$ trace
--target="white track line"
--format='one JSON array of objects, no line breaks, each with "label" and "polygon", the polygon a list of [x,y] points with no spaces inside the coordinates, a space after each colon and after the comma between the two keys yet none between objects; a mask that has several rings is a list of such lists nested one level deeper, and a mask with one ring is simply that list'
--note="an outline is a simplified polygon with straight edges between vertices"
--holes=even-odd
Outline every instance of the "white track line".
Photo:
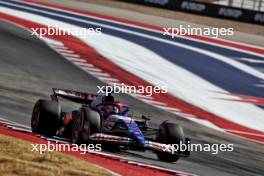
[{"label": "white track line", "polygon": [[73,54],[74,52],[74,51],[67,49],[55,48],[55,50],[61,53],[66,53]]},{"label": "white track line", "polygon": [[32,128],[27,126],[11,121],[7,121],[9,120],[5,121],[0,121],[0,123],[4,123],[7,127],[9,126],[12,127],[10,126],[14,127],[17,127],[25,129],[30,129]]},{"label": "white track line", "polygon": [[[72,57],[64,57],[68,60],[74,62],[81,62],[86,63],[86,60]],[[92,64],[88,64],[92,67],[94,66]]]},{"label": "white track line", "polygon": [[76,58],[80,58],[80,56],[76,54],[73,54],[60,52],[60,54],[64,55],[63,56]]},{"label": "white track line", "polygon": [[229,129],[222,129],[228,132],[231,132],[236,133],[249,135],[254,136],[264,137],[264,134],[260,134],[252,133],[241,131]]},{"label": "white track line", "polygon": [[68,50],[69,48],[63,45],[60,46],[56,45],[52,45],[51,43],[47,43],[50,47],[56,50],[57,49],[59,49]]},{"label": "white track line", "polygon": [[174,112],[180,112],[181,110],[176,108],[164,106],[160,106],[156,105],[156,107],[158,107],[162,109]]},{"label": "white track line", "polygon": [[264,64],[264,61],[262,60],[255,59],[247,58],[235,58],[238,60],[245,61],[251,63]]},{"label": "white track line", "polygon": [[106,77],[98,76],[99,79],[103,81],[113,82],[117,83],[115,82],[119,82],[119,80],[118,79]]},{"label": "white track line", "polygon": [[141,99],[143,101],[149,104],[158,105],[160,105],[163,106],[161,105],[165,106],[168,104],[161,102],[153,100]]},{"label": "white track line", "polygon": [[73,63],[79,66],[84,69],[89,68],[93,71],[97,71],[101,72],[103,70],[93,67],[95,66],[88,63],[82,61],[82,62],[77,61],[73,61]]},{"label": "white track line", "polygon": [[143,95],[139,94],[129,94],[136,98],[141,99],[153,100],[154,98],[150,96]]},{"label": "white track line", "polygon": [[97,77],[100,76],[105,77],[109,77],[111,76],[107,73],[93,72],[88,72],[91,74]]},{"label": "white track line", "polygon": [[31,129],[27,129],[19,127],[11,126],[10,125],[6,127],[8,127],[8,128],[18,131],[31,133],[33,131]]},{"label": "white track line", "polygon": [[59,41],[45,37],[41,37],[41,39],[45,40],[44,41],[50,45],[52,45],[52,47],[64,47],[62,48],[66,47]]},{"label": "white track line", "polygon": [[[192,114],[185,113],[181,112],[171,112],[173,113],[180,116],[186,117],[189,118],[187,117],[195,118],[196,116]],[[207,121],[207,120],[206,119],[206,121]],[[208,120],[208,122],[209,122],[209,121]]]},{"label": "white track line", "polygon": [[[94,68],[88,65],[86,66],[81,66],[80,68],[88,72],[102,72],[102,70],[98,68]],[[77,65],[79,64],[74,63]]]}]

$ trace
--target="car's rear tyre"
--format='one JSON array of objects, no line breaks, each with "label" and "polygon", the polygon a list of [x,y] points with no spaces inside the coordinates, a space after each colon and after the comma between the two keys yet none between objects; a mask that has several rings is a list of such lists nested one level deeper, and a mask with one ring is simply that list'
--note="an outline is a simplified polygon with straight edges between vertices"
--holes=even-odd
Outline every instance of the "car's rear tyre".
[{"label": "car's rear tyre", "polygon": [[88,108],[83,108],[79,114],[75,117],[73,124],[72,135],[72,139],[73,143],[81,144],[83,143],[87,143],[91,142],[89,140],[90,135],[94,133],[100,132],[101,123],[100,114],[96,111],[92,110]]},{"label": "car's rear tyre", "polygon": [[60,105],[56,102],[53,101],[40,99],[36,102],[32,112],[31,123],[32,132],[35,133],[41,134],[47,136],[52,136],[56,135],[56,133],[59,127],[61,113],[61,109]]},{"label": "car's rear tyre", "polygon": [[[158,141],[165,144],[179,144],[181,140],[183,143],[185,139],[184,134],[182,127],[178,125],[173,123],[163,122],[160,126],[160,131],[161,131],[157,138]],[[178,156],[170,153],[160,152],[162,151],[157,151],[156,153],[159,160],[169,162],[176,162],[179,158]]]}]

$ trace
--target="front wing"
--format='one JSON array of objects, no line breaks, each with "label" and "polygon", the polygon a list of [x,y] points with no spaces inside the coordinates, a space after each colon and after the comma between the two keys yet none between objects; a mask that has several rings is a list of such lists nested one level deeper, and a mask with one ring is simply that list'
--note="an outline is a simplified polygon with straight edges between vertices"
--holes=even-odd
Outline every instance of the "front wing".
[{"label": "front wing", "polygon": [[[101,133],[95,133],[90,136],[90,140],[100,142],[109,142],[115,144],[125,145],[129,145],[134,146],[132,145],[137,145],[135,141],[131,138],[118,136]],[[177,151],[179,150],[175,148],[174,145],[169,144],[165,144],[152,141],[146,141],[144,146],[142,146],[143,148],[155,151],[167,152],[165,153],[175,154],[183,157],[187,157],[190,156],[190,152],[186,150],[187,151]],[[186,139],[185,143],[186,143],[191,140],[190,139]]]}]

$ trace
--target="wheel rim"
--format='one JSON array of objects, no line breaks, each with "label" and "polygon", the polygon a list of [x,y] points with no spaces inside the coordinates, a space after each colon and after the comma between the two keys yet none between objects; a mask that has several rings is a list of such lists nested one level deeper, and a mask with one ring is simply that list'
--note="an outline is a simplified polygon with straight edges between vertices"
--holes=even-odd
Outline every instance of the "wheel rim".
[{"label": "wheel rim", "polygon": [[82,117],[83,116],[79,115],[75,118],[77,118],[75,121],[73,128],[73,139],[75,143],[79,138],[80,133],[82,125]]},{"label": "wheel rim", "polygon": [[89,139],[90,133],[90,123],[87,121],[85,121],[84,124],[82,136],[85,141],[87,141]]}]

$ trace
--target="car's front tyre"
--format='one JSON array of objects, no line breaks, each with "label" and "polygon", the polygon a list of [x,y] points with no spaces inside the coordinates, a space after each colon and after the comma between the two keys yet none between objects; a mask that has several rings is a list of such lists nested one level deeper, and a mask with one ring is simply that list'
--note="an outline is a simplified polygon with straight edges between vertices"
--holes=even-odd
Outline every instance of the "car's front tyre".
[{"label": "car's front tyre", "polygon": [[[169,144],[179,144],[181,140],[183,143],[185,140],[184,133],[182,127],[176,124],[167,122],[165,120],[160,126],[160,132],[157,138],[157,139],[160,143]],[[157,151],[156,153],[159,160],[169,162],[176,162],[179,158],[180,157],[174,154],[160,151]]]}]

